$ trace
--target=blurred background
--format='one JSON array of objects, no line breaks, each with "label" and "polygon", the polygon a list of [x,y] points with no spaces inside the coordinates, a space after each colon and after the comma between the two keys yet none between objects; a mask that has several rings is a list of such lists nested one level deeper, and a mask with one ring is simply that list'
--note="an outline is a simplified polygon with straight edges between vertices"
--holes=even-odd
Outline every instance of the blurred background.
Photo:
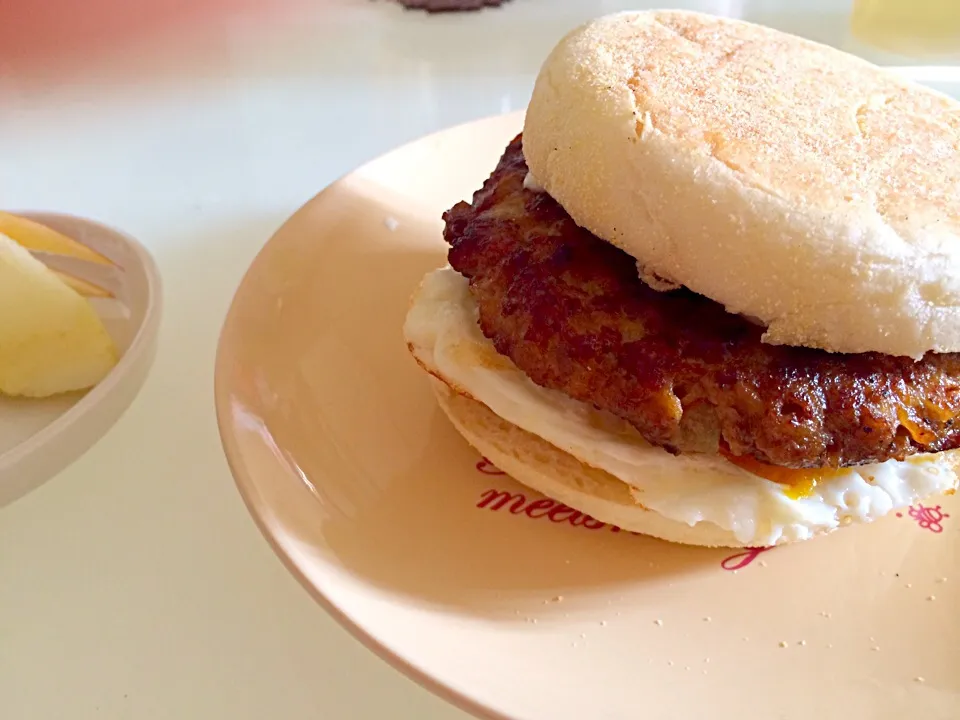
[{"label": "blurred background", "polygon": [[[385,57],[406,61],[442,58],[446,52],[483,56],[492,70],[505,62],[518,71],[530,69],[516,64],[526,56],[537,58],[558,33],[593,15],[648,6],[686,7],[790,29],[826,43],[901,63],[954,55],[960,48],[960,4],[949,0],[806,0],[797,3],[779,0],[696,0],[662,4],[616,0],[509,0],[504,7],[475,13],[430,16],[422,11],[406,11],[394,0],[88,0],[4,0],[0,5],[0,68],[6,78],[61,80],[91,72],[116,78],[148,72],[170,71],[243,45],[245,32],[258,33],[266,43],[259,51],[270,52],[269,41],[294,26],[302,28],[302,42],[315,48],[313,53],[297,55],[300,61],[340,58],[345,66],[376,45],[391,42],[390,32],[356,32],[364,24],[390,22],[401,32],[414,24],[423,28],[421,37],[405,37],[408,53],[397,47]],[[495,39],[494,47],[477,47],[482,38]],[[495,37],[486,34],[493,26],[499,29]],[[285,50],[306,50],[285,45]]]},{"label": "blurred background", "polygon": [[[276,128],[288,124],[293,134],[313,124],[342,135],[335,144],[291,136],[276,143],[304,141],[304,168],[324,166],[314,183],[332,180],[358,159],[352,140],[360,139],[366,158],[429,130],[524,106],[542,57],[563,33],[586,19],[604,13],[665,4],[624,0],[509,0],[503,6],[472,13],[433,15],[403,8],[396,0],[0,0],[0,149],[7,161],[22,160],[24,130],[51,101],[81,126],[90,112],[101,114],[109,103],[117,122],[149,128],[156,120],[147,107],[158,101],[169,115],[169,95],[198,98],[211,107],[208,121],[229,123],[234,138],[247,132],[260,135],[255,148],[241,142],[238,153],[270,153]],[[947,0],[690,0],[665,5],[691,8],[766,24],[854,52],[889,66],[926,66],[952,62],[960,47],[960,3]],[[0,198],[18,184],[0,167]],[[214,120],[218,107],[232,107],[229,116]],[[259,133],[256,124],[271,123],[272,133]],[[80,189],[79,205],[90,209]],[[287,165],[276,172],[298,172]],[[283,123],[293,114],[299,121]]]}]

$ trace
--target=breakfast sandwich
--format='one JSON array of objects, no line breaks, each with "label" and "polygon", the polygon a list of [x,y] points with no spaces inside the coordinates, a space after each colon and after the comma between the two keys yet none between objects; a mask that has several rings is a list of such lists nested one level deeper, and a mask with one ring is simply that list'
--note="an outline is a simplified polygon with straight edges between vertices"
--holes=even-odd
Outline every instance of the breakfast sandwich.
[{"label": "breakfast sandwich", "polygon": [[431,380],[441,408],[469,444],[518,481],[599,520],[671,541],[708,546],[755,547],[804,540],[853,523],[869,522],[932,496],[956,491],[960,432],[960,103],[832,48],[757,25],[685,11],[626,12],[597,19],[569,33],[548,56],[538,76],[523,127],[471,202],[460,202],[444,215],[449,265],[428,273],[414,297],[403,329],[409,349]]}]

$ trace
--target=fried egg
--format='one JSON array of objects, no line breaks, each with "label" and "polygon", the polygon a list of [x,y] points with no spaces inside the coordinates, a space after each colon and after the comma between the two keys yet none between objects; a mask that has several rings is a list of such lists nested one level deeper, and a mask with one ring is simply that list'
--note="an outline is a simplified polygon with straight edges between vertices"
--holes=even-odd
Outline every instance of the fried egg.
[{"label": "fried egg", "polygon": [[477,308],[465,278],[448,266],[427,274],[407,317],[404,333],[417,356],[430,358],[429,364],[445,381],[465,391],[500,417],[577,458],[582,463],[606,472],[625,484],[638,505],[691,527],[707,522],[729,531],[744,545],[767,546],[806,539],[854,522],[869,522],[928,497],[957,489],[956,463],[960,462],[960,451],[924,455],[905,460],[843,468],[810,471],[773,468],[747,459],[692,453],[673,455],[645,441],[633,427],[616,417],[556,391],[536,385],[505,356],[501,355],[479,329]]}]

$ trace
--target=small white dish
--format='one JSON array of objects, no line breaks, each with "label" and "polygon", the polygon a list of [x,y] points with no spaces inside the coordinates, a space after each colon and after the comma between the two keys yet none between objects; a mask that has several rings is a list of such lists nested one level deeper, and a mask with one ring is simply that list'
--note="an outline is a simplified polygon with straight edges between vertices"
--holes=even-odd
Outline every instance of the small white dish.
[{"label": "small white dish", "polygon": [[66,271],[110,291],[114,298],[90,300],[122,353],[119,363],[102,382],[88,391],[44,399],[14,399],[0,396],[0,508],[13,502],[55,475],[77,459],[106,433],[127,409],[144,383],[155,355],[162,305],[161,279],[156,264],[146,249],[127,234],[88,219],[57,213],[15,211],[19,215],[32,219],[59,231],[111,259],[117,266],[107,267],[59,257],[43,257],[50,267]]}]

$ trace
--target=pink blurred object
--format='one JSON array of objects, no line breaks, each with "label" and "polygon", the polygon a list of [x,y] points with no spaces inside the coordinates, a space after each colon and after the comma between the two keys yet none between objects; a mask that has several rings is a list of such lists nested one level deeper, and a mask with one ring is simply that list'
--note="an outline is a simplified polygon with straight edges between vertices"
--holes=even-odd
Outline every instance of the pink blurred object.
[{"label": "pink blurred object", "polygon": [[264,0],[103,0],[4,0],[0,5],[0,72],[31,72],[44,69],[69,67],[76,62],[91,58],[103,58],[118,50],[138,46],[165,35],[194,31],[199,28],[222,22],[231,17],[248,15],[253,11],[264,11],[287,3]]}]

